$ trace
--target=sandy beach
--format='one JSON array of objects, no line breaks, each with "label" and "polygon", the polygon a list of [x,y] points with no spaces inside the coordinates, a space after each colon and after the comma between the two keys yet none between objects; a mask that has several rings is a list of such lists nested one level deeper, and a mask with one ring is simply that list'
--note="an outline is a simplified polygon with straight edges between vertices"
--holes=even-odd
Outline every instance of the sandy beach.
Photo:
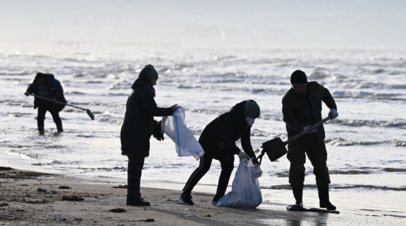
[{"label": "sandy beach", "polygon": [[193,193],[195,205],[185,205],[178,201],[180,191],[166,189],[142,188],[142,194],[145,199],[151,202],[151,207],[134,207],[125,205],[126,189],[122,185],[102,183],[58,175],[12,169],[8,167],[0,167],[0,225],[325,225],[402,225],[402,219],[377,217],[353,214],[334,214],[303,212],[289,212],[285,210],[285,206],[274,204],[270,210],[254,209],[227,208],[217,207],[211,204],[212,194],[204,193]]}]

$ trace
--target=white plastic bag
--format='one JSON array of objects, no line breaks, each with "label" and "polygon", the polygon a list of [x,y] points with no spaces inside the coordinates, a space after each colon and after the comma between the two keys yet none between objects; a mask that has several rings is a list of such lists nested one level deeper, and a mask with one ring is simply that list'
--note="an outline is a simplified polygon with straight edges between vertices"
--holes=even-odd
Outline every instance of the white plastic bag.
[{"label": "white plastic bag", "polygon": [[223,196],[218,202],[216,206],[223,207],[234,207],[251,208],[255,208],[262,203],[262,196],[259,183],[257,177],[261,172],[260,167],[255,165],[251,160],[241,159],[232,185],[232,191]]},{"label": "white plastic bag", "polygon": [[204,155],[204,151],[200,144],[194,136],[192,131],[188,128],[184,122],[185,118],[185,113],[183,108],[179,106],[176,112],[171,116],[166,116],[162,118],[161,125],[161,132],[166,134],[175,142],[177,155],[181,157],[188,156],[193,156],[198,160]]}]

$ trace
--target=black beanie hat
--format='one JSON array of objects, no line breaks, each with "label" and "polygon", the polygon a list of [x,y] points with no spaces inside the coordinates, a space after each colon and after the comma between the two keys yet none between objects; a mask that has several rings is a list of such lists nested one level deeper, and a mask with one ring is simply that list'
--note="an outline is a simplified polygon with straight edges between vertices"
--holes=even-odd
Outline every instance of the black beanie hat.
[{"label": "black beanie hat", "polygon": [[306,75],[303,71],[299,70],[297,70],[293,72],[291,76],[291,84],[304,84],[308,82],[307,80],[307,76]]},{"label": "black beanie hat", "polygon": [[140,77],[142,73],[143,74],[146,74],[150,77],[148,78],[152,80],[154,79],[158,79],[158,73],[153,66],[149,64],[144,67],[140,73]]}]

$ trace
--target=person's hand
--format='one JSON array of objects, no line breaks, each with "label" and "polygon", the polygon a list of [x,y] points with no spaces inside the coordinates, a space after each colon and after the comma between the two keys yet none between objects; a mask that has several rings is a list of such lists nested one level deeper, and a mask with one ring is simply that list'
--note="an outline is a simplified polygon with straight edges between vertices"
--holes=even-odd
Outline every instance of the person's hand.
[{"label": "person's hand", "polygon": [[240,152],[236,154],[238,155],[240,159],[245,159],[249,158],[244,152],[240,151]]},{"label": "person's hand", "polygon": [[330,119],[331,120],[332,120],[338,117],[338,113],[336,109],[331,109],[328,115],[328,116]]},{"label": "person's hand", "polygon": [[24,95],[28,96],[32,94],[28,92],[26,92],[25,91]]},{"label": "person's hand", "polygon": [[159,121],[154,127],[152,132],[154,137],[159,141],[164,140],[164,135],[161,131],[161,121]]},{"label": "person's hand", "polygon": [[252,158],[252,162],[255,164],[260,165],[260,164],[257,159],[258,158]]},{"label": "person's hand", "polygon": [[178,108],[177,104],[176,104],[172,106],[171,107],[173,111],[174,114],[176,111],[179,107]]},{"label": "person's hand", "polygon": [[[317,131],[317,127],[315,127],[313,128],[308,131],[307,130],[307,134],[311,134]],[[312,127],[312,125],[307,125],[309,126],[304,127],[304,131]]]}]

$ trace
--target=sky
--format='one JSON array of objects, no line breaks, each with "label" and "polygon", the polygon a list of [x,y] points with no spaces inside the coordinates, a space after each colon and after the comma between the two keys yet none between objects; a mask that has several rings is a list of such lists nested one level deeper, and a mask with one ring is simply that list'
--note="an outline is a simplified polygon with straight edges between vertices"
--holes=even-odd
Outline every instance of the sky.
[{"label": "sky", "polygon": [[248,48],[299,49],[315,48],[330,49],[406,49],[406,0],[296,0],[245,0],[199,0],[171,0],[110,0],[0,0],[0,42],[123,42],[146,43],[176,43],[182,47]]}]

